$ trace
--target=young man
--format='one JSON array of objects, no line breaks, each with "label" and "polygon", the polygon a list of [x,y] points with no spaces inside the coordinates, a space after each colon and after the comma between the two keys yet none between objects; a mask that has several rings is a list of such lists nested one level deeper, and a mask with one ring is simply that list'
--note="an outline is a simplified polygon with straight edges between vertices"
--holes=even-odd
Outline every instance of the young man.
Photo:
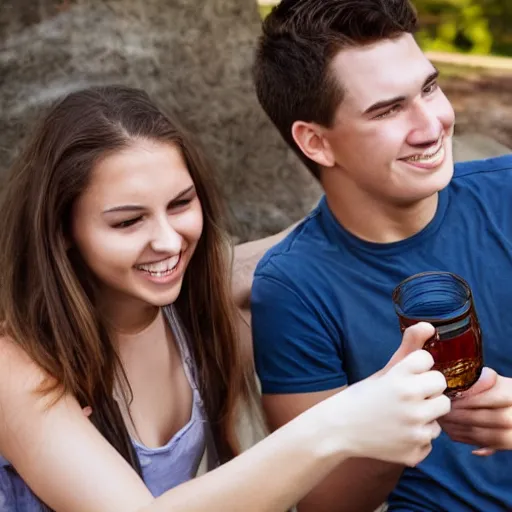
[{"label": "young man", "polygon": [[283,0],[265,21],[255,63],[255,81],[259,101],[284,138],[322,184],[326,194],[316,209],[261,260],[255,274],[251,303],[256,366],[261,381],[264,406],[271,428],[279,427],[319,401],[382,368],[400,342],[400,332],[391,299],[392,288],[408,276],[427,270],[448,270],[465,278],[472,288],[483,334],[486,370],[468,398],[456,402],[444,423],[445,432],[435,443],[430,457],[413,469],[367,460],[351,460],[341,466],[299,505],[299,512],[371,511],[387,498],[391,511],[497,512],[512,508],[512,452],[484,450],[473,454],[475,448],[512,449],[512,366],[512,320],[508,317],[512,304],[512,156],[454,166],[452,157],[453,109],[438,85],[437,72],[413,39],[417,16],[407,0]]}]

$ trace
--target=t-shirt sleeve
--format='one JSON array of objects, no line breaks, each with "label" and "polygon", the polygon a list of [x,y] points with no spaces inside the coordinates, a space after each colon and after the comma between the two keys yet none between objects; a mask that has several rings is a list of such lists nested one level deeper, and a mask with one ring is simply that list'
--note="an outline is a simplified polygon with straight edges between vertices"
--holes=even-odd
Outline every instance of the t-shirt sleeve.
[{"label": "t-shirt sleeve", "polygon": [[273,277],[256,274],[253,284],[251,299],[252,327],[256,370],[261,383],[263,394],[300,393],[330,390],[347,384],[347,378],[343,368],[341,345],[337,332],[321,312],[311,301],[301,298],[300,293]]}]

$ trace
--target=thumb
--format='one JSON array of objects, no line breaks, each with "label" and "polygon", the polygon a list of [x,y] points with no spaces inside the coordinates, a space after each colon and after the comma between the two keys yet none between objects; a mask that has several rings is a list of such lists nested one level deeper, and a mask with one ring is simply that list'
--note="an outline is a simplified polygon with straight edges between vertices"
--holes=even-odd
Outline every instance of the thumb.
[{"label": "thumb", "polygon": [[383,370],[384,374],[386,372],[411,353],[417,350],[421,350],[428,339],[430,339],[435,333],[435,329],[431,324],[424,322],[419,323],[407,328],[404,332],[401,344],[389,361]]},{"label": "thumb", "polygon": [[[484,367],[478,380],[472,387],[465,391],[461,399],[476,395],[486,391],[492,388],[496,384],[498,376],[496,372],[492,368]],[[457,399],[455,397],[455,402]]]}]

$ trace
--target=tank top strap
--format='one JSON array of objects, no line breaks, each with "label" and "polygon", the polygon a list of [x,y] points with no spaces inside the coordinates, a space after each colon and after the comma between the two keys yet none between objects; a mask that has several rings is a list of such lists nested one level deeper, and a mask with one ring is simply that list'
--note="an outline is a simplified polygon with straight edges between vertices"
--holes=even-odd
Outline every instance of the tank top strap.
[{"label": "tank top strap", "polygon": [[198,390],[198,385],[196,364],[192,357],[188,339],[185,333],[177,312],[173,305],[163,307],[164,314],[175,338],[176,343],[179,349],[183,363],[185,373],[190,383],[194,390]]},{"label": "tank top strap", "polygon": [[213,435],[198,384],[197,366],[191,354],[189,338],[184,331],[181,321],[177,312],[173,304],[163,308],[164,314],[173,333],[182,358],[184,370],[187,377],[193,390],[194,400],[195,404],[200,408],[202,417],[205,424],[206,448],[207,465],[209,470],[219,466],[219,459]]}]

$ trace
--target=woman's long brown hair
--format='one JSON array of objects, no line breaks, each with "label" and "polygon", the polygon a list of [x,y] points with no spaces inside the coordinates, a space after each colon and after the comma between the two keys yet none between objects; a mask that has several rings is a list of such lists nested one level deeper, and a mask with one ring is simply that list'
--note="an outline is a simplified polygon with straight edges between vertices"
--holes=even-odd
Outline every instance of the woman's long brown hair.
[{"label": "woman's long brown hair", "polygon": [[244,360],[237,336],[236,311],[230,292],[230,271],[227,258],[223,206],[210,169],[197,144],[177,122],[158,108],[143,91],[121,86],[92,87],[70,94],[51,108],[16,162],[4,187],[0,208],[0,323],[4,332],[28,354],[49,376],[45,392],[57,391],[74,395],[82,405],[92,406],[92,421],[103,435],[140,474],[140,467],[119,408],[113,397],[114,384],[123,372],[115,349],[95,304],[93,279],[78,255],[69,249],[70,219],[73,204],[88,185],[95,163],[104,156],[127,147],[137,139],[146,139],[172,144],[180,148],[197,191],[204,215],[204,229],[185,275],[183,287],[175,306],[191,341],[191,347],[198,371],[198,380],[221,462],[227,461],[240,451],[235,428],[239,405],[252,397],[250,369]]}]

